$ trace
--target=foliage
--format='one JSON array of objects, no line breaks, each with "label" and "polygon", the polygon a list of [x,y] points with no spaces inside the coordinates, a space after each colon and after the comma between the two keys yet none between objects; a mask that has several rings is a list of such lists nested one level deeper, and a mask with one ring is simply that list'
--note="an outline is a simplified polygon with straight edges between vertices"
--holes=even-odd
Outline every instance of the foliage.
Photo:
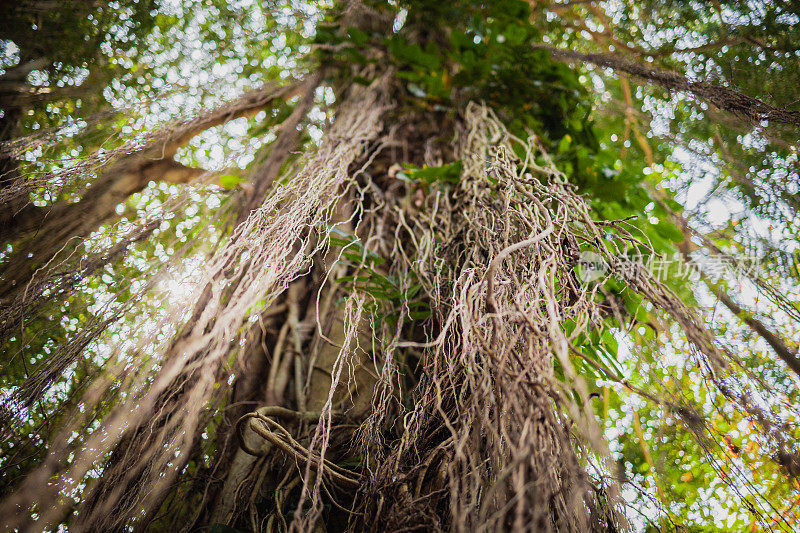
[{"label": "foliage", "polygon": [[[620,2],[431,1],[365,2],[377,14],[365,22],[324,3],[210,1],[171,6],[161,2],[69,3],[45,13],[32,1],[0,9],[4,95],[14,72],[35,61],[41,63],[8,90],[45,95],[3,103],[5,136],[32,143],[14,157],[13,166],[29,177],[56,175],[75,161],[122,145],[124,140],[265,82],[283,83],[322,66],[323,83],[298,145],[310,154],[351,86],[372,87],[390,67],[393,107],[388,114],[408,146],[368,169],[400,192],[395,207],[426,216],[430,198],[453,196],[469,171],[451,147],[458,140],[456,127],[468,102],[482,102],[495,112],[512,136],[542,148],[532,156],[515,143],[517,171],[553,165],[566,175],[605,232],[601,241],[575,243],[575,255],[592,249],[612,256],[622,247],[627,261],[644,265],[668,265],[659,280],[685,304],[713,307],[705,323],[728,347],[762,404],[779,415],[786,438],[798,436],[796,379],[741,317],[713,310],[716,301],[701,279],[678,268],[696,248],[732,255],[755,253],[762,267],[758,276],[735,277],[724,269],[728,292],[743,286],[756,316],[796,351],[798,213],[800,178],[796,131],[771,124],[751,125],[699,101],[602,70],[558,61],[538,45],[611,53],[711,81],[789,109],[797,105],[800,12],[792,2],[699,1],[694,3],[627,0]],[[299,105],[295,97],[266,105],[259,113],[197,137],[175,156],[184,164],[214,170],[216,184],[196,187],[155,183],[119,201],[116,219],[81,237],[79,254],[107,247],[155,212],[164,218],[150,234],[75,284],[70,295],[46,302],[4,341],[6,357],[1,383],[5,414],[14,418],[13,432],[2,447],[0,496],[6,497],[42,462],[78,398],[112,361],[123,360],[144,367],[181,327],[162,329],[141,354],[126,339],[166,315],[172,299],[198,277],[205,263],[234,238],[239,207],[260,165],[275,148],[276,132]],[[764,436],[766,431],[710,382],[707,366],[673,316],[646,299],[619,273],[588,282],[603,319],[585,332],[575,320],[560,325],[578,349],[568,357],[590,394],[589,408],[601,423],[620,482],[635,529],[739,530],[796,527],[797,473],[787,450]],[[394,350],[395,341],[422,344],[443,325],[443,313],[416,270],[399,270],[398,247],[381,247],[334,224],[321,230],[323,244],[336,254],[338,305],[344,309],[355,300],[387,341],[381,350]],[[214,411],[169,501],[189,507],[221,453],[230,423]],[[115,312],[117,318],[104,325],[33,405],[15,413],[14,394],[62,348]],[[27,202],[48,208],[79,200],[101,172],[93,168],[65,187],[36,187]],[[404,409],[426,372],[426,355],[408,348],[393,354],[402,367]],[[83,427],[98,427],[126,391],[112,387]],[[257,335],[249,329],[263,309],[253,309],[233,335],[231,355]],[[279,187],[290,183],[305,160],[298,154],[281,166]],[[778,508],[782,522],[760,516],[756,496]],[[183,507],[180,514],[152,520],[163,529],[195,512]],[[338,466],[357,469],[373,463],[343,455]],[[238,367],[216,385],[224,390],[243,375]],[[423,137],[440,157],[431,159],[418,148]],[[569,380],[568,365],[556,360],[556,378]],[[209,521],[208,531],[237,531],[231,526]],[[257,338],[264,345],[277,343],[278,331]],[[329,498],[324,516],[336,518],[335,498]],[[396,238],[412,243],[414,230],[403,228]],[[0,256],[7,261],[18,243],[12,240]],[[83,436],[72,435],[69,446],[80,448]],[[381,435],[399,440],[397,427]],[[525,176],[546,185],[546,175]],[[287,500],[302,507],[297,491]],[[577,386],[569,393],[582,402]],[[501,198],[498,186],[488,196]]]}]

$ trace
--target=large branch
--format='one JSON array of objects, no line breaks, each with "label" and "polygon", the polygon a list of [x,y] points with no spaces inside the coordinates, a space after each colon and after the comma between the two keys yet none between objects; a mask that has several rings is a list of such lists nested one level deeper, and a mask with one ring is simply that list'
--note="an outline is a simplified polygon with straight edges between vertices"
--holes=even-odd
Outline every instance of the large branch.
[{"label": "large branch", "polygon": [[[168,126],[150,135],[150,141],[139,147],[132,143],[129,151],[125,145],[114,150],[125,154],[111,164],[84,193],[78,202],[64,202],[48,207],[19,207],[13,216],[5,218],[0,229],[0,243],[18,240],[41,228],[45,221],[70,210],[70,206],[113,214],[115,206],[132,194],[141,191],[150,180],[162,180],[174,183],[185,183],[203,173],[202,170],[179,166],[173,159],[179,149],[187,144],[197,135],[212,128],[242,117],[251,116],[278,99],[289,99],[303,91],[310,82],[300,81],[281,87],[269,84],[258,90],[249,92],[232,101],[192,118]],[[20,176],[22,188],[27,186],[25,176]]]},{"label": "large branch", "polygon": [[745,310],[732,299],[719,285],[704,277],[707,285],[711,291],[729,310],[734,315],[738,318],[764,339],[772,348],[778,357],[782,359],[791,370],[800,376],[800,359],[796,350],[791,350],[787,345],[783,339],[773,332],[762,322],[758,319],[754,317],[752,313]]},{"label": "large branch", "polygon": [[43,68],[52,62],[48,58],[40,57],[42,58],[35,59],[22,63],[16,65],[5,70],[5,71],[0,77],[0,83],[9,80],[22,80],[31,72]]},{"label": "large branch", "polygon": [[626,73],[637,78],[655,83],[667,89],[690,93],[696,97],[732,114],[742,117],[755,124],[765,121],[800,126],[800,111],[793,111],[773,106],[759,99],[751,97],[729,88],[701,81],[691,81],[681,74],[640,64],[617,56],[595,53],[585,54],[548,45],[540,44],[533,47],[549,51],[555,58],[568,61],[584,62]]},{"label": "large branch", "polygon": [[250,179],[253,188],[247,198],[244,207],[240,213],[239,221],[244,220],[252,210],[256,208],[263,202],[267,192],[283,166],[298,143],[300,135],[298,127],[310,110],[313,104],[315,91],[322,78],[323,74],[319,73],[310,78],[303,89],[302,97],[291,114],[280,126],[280,132],[271,146],[270,153],[266,160],[257,167]]},{"label": "large branch", "polygon": [[288,100],[303,93],[310,84],[316,85],[319,80],[313,79],[297,81],[282,87],[277,87],[271,84],[259,90],[249,92],[234,100],[184,123],[177,128],[163,143],[158,143],[163,147],[165,154],[174,155],[179,148],[185,145],[195,136],[209,129],[226,123],[239,118],[252,116],[277,99]]},{"label": "large branch", "polygon": [[[173,183],[188,183],[206,171],[185,166],[172,159],[178,149],[202,132],[235,119],[254,114],[278,98],[287,99],[304,90],[307,96],[310,86],[316,87],[319,81],[316,76],[309,80],[298,82],[280,88],[272,86],[246,94],[232,102],[163,130],[151,137],[152,141],[120,158],[110,165],[84,193],[77,202],[61,202],[50,207],[19,210],[19,216],[0,229],[0,236],[7,241],[21,241],[6,262],[0,280],[0,300],[9,300],[28,282],[38,267],[66,251],[68,243],[76,243],[116,216],[116,207],[129,196],[144,189],[150,180],[161,180]],[[296,122],[292,121],[291,129],[296,130]],[[302,107],[307,110],[305,97]]]},{"label": "large branch", "polygon": [[[711,292],[728,308],[731,313],[749,327],[766,341],[781,360],[796,374],[800,377],[800,359],[797,349],[791,349],[783,339],[771,330],[760,320],[737,304],[720,285],[715,283],[697,267],[698,271]],[[663,195],[656,192],[656,198],[672,217],[674,221],[683,234],[684,238],[683,242],[678,245],[678,249],[687,263],[694,263],[689,253],[700,247],[691,241],[692,233],[697,234],[689,226],[688,222],[684,217],[670,209],[663,201]],[[727,255],[709,241],[706,237],[701,235],[705,244],[715,255],[727,257]]]}]

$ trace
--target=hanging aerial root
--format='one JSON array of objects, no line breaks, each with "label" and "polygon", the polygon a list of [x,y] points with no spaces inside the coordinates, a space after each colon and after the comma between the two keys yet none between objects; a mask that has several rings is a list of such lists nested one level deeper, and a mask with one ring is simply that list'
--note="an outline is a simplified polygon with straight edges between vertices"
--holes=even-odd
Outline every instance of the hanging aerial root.
[{"label": "hanging aerial root", "polygon": [[[180,335],[166,346],[159,358],[158,371],[138,382],[139,387],[128,391],[124,403],[111,412],[102,426],[91,435],[68,463],[63,462],[70,450],[58,442],[68,442],[72,426],[68,424],[47,459],[0,508],[0,522],[6,527],[24,527],[28,530],[39,530],[60,519],[70,500],[55,495],[73,495],[90,470],[113,451],[101,477],[95,481],[72,526],[75,531],[118,528],[145,512],[145,521],[159,505],[176,476],[186,464],[200,431],[208,422],[208,410],[219,398],[217,384],[228,376],[224,363],[244,321],[261,306],[260,301],[268,303],[309,266],[309,259],[326,241],[319,238],[351,175],[350,166],[364,156],[378,139],[382,128],[381,119],[389,104],[385,95],[386,77],[378,77],[371,87],[353,87],[319,149],[305,163],[301,171],[279,189],[244,222],[237,227],[224,247],[212,258],[193,297],[196,305]],[[28,510],[35,506],[40,511],[34,519]]]},{"label": "hanging aerial root", "polygon": [[[79,416],[63,430],[43,464],[0,509],[0,524],[37,531],[60,519],[70,498],[86,480],[90,489],[71,526],[76,530],[121,528],[134,523],[145,528],[184,466],[221,398],[218,385],[228,378],[227,356],[236,345],[244,321],[311,268],[311,260],[323,255],[328,228],[349,191],[374,207],[352,210],[353,231],[365,245],[391,251],[385,274],[397,279],[403,310],[395,324],[375,319],[368,294],[354,291],[343,298],[339,310],[317,314],[318,321],[340,312],[343,331],[333,341],[318,323],[317,337],[336,348],[325,370],[331,386],[314,392],[314,403],[292,412],[269,407],[241,418],[237,431],[254,433],[297,468],[276,485],[284,492],[301,484],[292,529],[311,530],[321,514],[328,484],[350,492],[355,500],[352,529],[400,529],[609,531],[624,527],[612,462],[590,404],[589,387],[571,363],[591,333],[606,327],[607,310],[600,305],[604,277],[587,283],[576,275],[581,251],[592,250],[609,265],[607,270],[679,323],[712,382],[741,408],[769,429],[768,414],[749,398],[747,387],[733,375],[737,359],[720,347],[693,312],[643,268],[626,257],[628,251],[644,245],[625,221],[599,222],[536,140],[514,138],[490,110],[471,103],[464,113],[454,149],[464,168],[457,185],[431,184],[419,202],[403,201],[394,185],[379,186],[367,171],[383,142],[383,114],[389,104],[382,78],[368,88],[354,87],[318,151],[304,163],[302,169],[244,221],[206,268],[184,328],[155,357],[156,371],[133,369],[123,382],[124,401],[78,449],[69,447],[69,437],[87,418]],[[357,431],[366,467],[358,473],[331,462],[337,393],[352,374],[365,322],[377,333],[373,346],[378,376],[372,413]],[[422,328],[406,319],[412,285],[433,313]],[[315,424],[307,446],[277,419]],[[284,342],[291,344],[289,329],[299,329],[297,309],[288,310]],[[108,381],[87,392],[85,405],[95,406]],[[404,388],[401,373],[416,375],[413,388]],[[98,479],[86,474],[101,462],[106,466]],[[400,364],[412,357],[419,363],[415,373]],[[262,454],[241,439],[245,453]],[[327,272],[335,279],[341,264]],[[306,388],[314,371],[312,357]],[[331,289],[329,300],[343,295]]]},{"label": "hanging aerial root", "polygon": [[[321,466],[323,477],[328,478],[343,489],[356,490],[360,485],[359,475],[338,466],[306,448],[296,441],[284,427],[264,414],[257,412],[243,416],[237,423],[237,431],[240,436],[240,442],[243,450],[254,456],[263,456],[261,452],[248,449],[242,436],[243,424],[248,423],[250,429],[284,453],[301,464],[308,464],[314,471],[319,471]],[[320,413],[302,413],[304,419],[316,421],[320,418]]]},{"label": "hanging aerial root", "polygon": [[[418,279],[442,329],[426,342],[399,340],[394,330],[386,343],[392,350],[421,350],[425,365],[409,411],[401,414],[401,438],[387,442],[383,454],[366,436],[378,435],[396,423],[384,419],[389,411],[376,409],[361,431],[364,454],[376,459],[375,475],[362,504],[369,527],[440,528],[446,523],[455,530],[553,529],[583,531],[602,528],[614,514],[615,488],[610,482],[605,489],[608,496],[600,501],[585,468],[596,457],[602,462],[608,458],[597,422],[583,408],[588,398],[587,387],[571,366],[568,345],[602,321],[594,297],[598,288],[580,284],[574,274],[579,242],[593,243],[602,233],[591,224],[588,208],[537,145],[512,138],[494,115],[483,106],[469,105],[455,146],[464,168],[460,181],[450,190],[432,187],[422,208],[398,210],[396,224],[402,268]],[[399,380],[390,375],[383,380],[375,400],[384,406],[388,392]],[[523,160],[518,159],[512,145],[527,147]],[[590,447],[577,454],[576,434]],[[564,383],[556,376],[557,368],[567,376]],[[562,327],[567,320],[573,324],[571,332]],[[442,504],[449,510],[445,516],[440,511]]]},{"label": "hanging aerial root", "polygon": [[[363,455],[372,459],[374,476],[363,499],[364,523],[375,528],[451,528],[457,530],[512,530],[603,531],[624,528],[613,464],[590,403],[588,385],[571,363],[592,332],[607,327],[608,312],[602,288],[609,275],[620,280],[678,323],[712,382],[747,415],[763,424],[769,415],[750,398],[747,385],[735,376],[736,357],[720,347],[697,315],[628,253],[649,246],[626,221],[594,221],[589,207],[536,141],[514,138],[490,110],[471,103],[464,115],[456,150],[464,169],[458,185],[430,187],[423,206],[397,205],[392,235],[365,237],[397,242],[395,275],[406,272],[419,282],[440,327],[426,341],[398,339],[400,329],[382,333],[387,354],[416,351],[424,367],[407,410],[385,409],[387,397],[410,394],[398,388],[397,355],[386,355],[372,415],[360,429]],[[592,251],[604,260],[608,270],[597,281],[580,281],[577,268],[582,251]],[[695,428],[697,420],[681,405],[660,399],[657,391],[640,390],[645,398],[672,409]],[[386,428],[399,428],[400,436],[389,440]],[[624,383],[624,378],[609,371],[608,379]]]},{"label": "hanging aerial root", "polygon": [[[345,300],[343,327],[332,369],[329,395],[307,447],[275,421],[246,422],[252,431],[306,469],[291,529],[309,531],[320,517],[323,500],[340,505],[325,495],[327,480],[357,498],[350,527],[371,529],[612,531],[625,528],[614,465],[591,406],[588,384],[572,365],[573,356],[587,361],[583,346],[592,333],[607,327],[609,316],[603,285],[609,275],[623,282],[677,322],[712,382],[741,409],[756,420],[767,420],[748,395],[747,387],[732,374],[737,359],[719,347],[696,314],[628,254],[647,246],[627,221],[593,221],[588,206],[535,141],[513,138],[491,111],[479,105],[469,105],[455,145],[464,170],[457,186],[430,186],[422,205],[403,201],[393,186],[379,186],[367,171],[360,186],[361,201],[368,196],[371,209],[362,211],[355,233],[366,248],[389,250],[385,274],[395,279],[401,296],[413,286],[431,307],[437,328],[425,328],[426,339],[407,321],[408,300],[395,323],[368,318],[375,340],[377,378],[372,412],[356,431],[365,468],[360,477],[351,471],[341,480],[328,460],[333,396],[353,360],[359,328],[371,311],[369,295],[355,289]],[[694,432],[705,432],[704,421],[680,402],[661,397],[658,391],[634,386],[599,362],[596,370],[647,399],[670,410]],[[608,267],[605,275],[592,283],[578,278],[581,250],[598,253]],[[411,369],[401,366],[410,356],[420,362],[414,389],[403,388]],[[254,413],[243,421],[262,418]]]}]

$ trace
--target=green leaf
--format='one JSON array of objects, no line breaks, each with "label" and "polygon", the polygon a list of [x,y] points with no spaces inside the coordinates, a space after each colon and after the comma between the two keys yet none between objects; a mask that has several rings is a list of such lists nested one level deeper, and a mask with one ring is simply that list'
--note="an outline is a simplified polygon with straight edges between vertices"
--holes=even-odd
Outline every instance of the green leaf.
[{"label": "green leaf", "polygon": [[508,44],[512,46],[516,46],[520,44],[525,40],[527,36],[527,32],[525,28],[520,25],[516,24],[514,25],[510,25],[506,27],[503,33],[505,37]]},{"label": "green leaf", "polygon": [[411,320],[422,320],[426,319],[431,316],[431,311],[429,310],[425,310],[421,311],[414,311],[409,313],[408,315]]},{"label": "green leaf", "polygon": [[355,27],[348,27],[347,32],[348,36],[353,43],[359,46],[361,46],[367,43],[370,37],[364,32]]},{"label": "green leaf", "polygon": [[679,228],[674,224],[668,221],[663,220],[658,222],[655,227],[657,232],[664,238],[673,242],[679,242],[683,241],[683,235]]},{"label": "green leaf", "polygon": [[572,139],[570,135],[564,135],[558,144],[558,148],[557,149],[559,153],[564,153],[568,151],[571,143]]},{"label": "green leaf", "polygon": [[241,177],[231,174],[226,174],[219,177],[219,182],[222,187],[227,189],[231,189],[235,188],[244,181]]},{"label": "green leaf", "polygon": [[425,167],[421,169],[410,168],[405,171],[405,175],[409,177],[412,181],[416,181],[428,185],[438,182],[453,183],[459,183],[463,165],[462,161],[457,161],[453,163],[437,167]]}]

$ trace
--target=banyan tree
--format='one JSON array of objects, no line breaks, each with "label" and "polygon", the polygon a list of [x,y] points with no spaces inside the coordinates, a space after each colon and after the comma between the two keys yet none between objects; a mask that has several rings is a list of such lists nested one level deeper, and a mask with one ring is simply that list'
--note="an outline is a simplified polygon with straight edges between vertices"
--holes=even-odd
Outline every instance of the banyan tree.
[{"label": "banyan tree", "polygon": [[789,0],[605,1],[188,1],[48,2],[25,0],[0,8],[0,239],[0,342],[3,347],[0,399],[0,525],[6,531],[796,531],[800,524],[798,235],[800,195],[800,10]]}]

